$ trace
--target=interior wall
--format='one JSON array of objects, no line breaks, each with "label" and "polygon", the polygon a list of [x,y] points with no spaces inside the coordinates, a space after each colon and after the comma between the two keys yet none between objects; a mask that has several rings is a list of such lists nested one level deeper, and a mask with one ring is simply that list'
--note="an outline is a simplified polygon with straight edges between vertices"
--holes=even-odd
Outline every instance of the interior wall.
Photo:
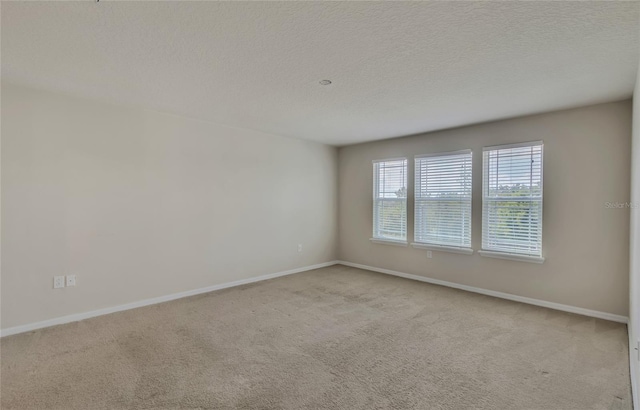
[{"label": "interior wall", "polygon": [[[453,129],[421,135],[343,147],[338,152],[339,182],[339,260],[408,273],[501,292],[620,315],[627,316],[629,311],[629,210],[624,204],[629,203],[631,129],[631,101],[622,101]],[[472,246],[475,251],[481,249],[482,169],[482,147],[535,140],[544,140],[543,256],[547,259],[541,264],[487,258],[478,254],[466,255],[434,251],[431,259],[427,258],[427,250],[373,243],[369,240],[372,235],[372,159],[407,157],[409,161],[408,196],[408,241],[413,242],[413,155],[469,149],[473,149]]]},{"label": "interior wall", "polygon": [[[1,288],[3,329],[24,324],[330,261],[336,258],[337,212],[337,149],[325,145],[223,126],[140,109],[114,106],[13,85],[2,84],[2,269]],[[53,275],[77,274],[77,287],[52,289]]]},{"label": "interior wall", "polygon": [[634,91],[633,108],[632,147],[631,184],[630,250],[630,281],[629,292],[630,302],[628,327],[629,331],[631,372],[635,372],[635,385],[634,398],[636,406],[639,406],[638,396],[640,389],[640,353],[635,350],[640,340],[640,72],[639,72]]}]

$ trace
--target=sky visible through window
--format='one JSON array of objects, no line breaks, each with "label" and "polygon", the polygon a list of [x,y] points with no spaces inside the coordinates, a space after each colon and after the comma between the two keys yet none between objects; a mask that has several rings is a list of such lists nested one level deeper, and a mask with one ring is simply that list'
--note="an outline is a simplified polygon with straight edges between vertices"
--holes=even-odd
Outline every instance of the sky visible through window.
[{"label": "sky visible through window", "polygon": [[511,192],[515,189],[519,190],[520,195],[524,196],[533,195],[538,195],[541,184],[541,165],[542,151],[541,146],[529,146],[491,151],[488,160],[488,182],[487,187],[489,196],[500,196],[507,191]]},{"label": "sky visible through window", "polygon": [[383,166],[378,167],[378,177],[379,185],[378,198],[393,198],[406,197],[406,160],[395,160],[391,161],[385,161]]},{"label": "sky visible through window", "polygon": [[483,223],[483,249],[504,252],[541,256],[542,248],[542,143],[534,143],[533,145],[509,148],[497,148],[484,151],[484,162]]}]

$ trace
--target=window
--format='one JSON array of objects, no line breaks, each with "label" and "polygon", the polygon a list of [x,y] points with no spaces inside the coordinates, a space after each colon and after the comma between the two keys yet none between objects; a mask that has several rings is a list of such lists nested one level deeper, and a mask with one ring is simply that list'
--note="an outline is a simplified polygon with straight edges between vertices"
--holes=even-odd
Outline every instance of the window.
[{"label": "window", "polygon": [[399,159],[374,161],[373,168],[373,240],[379,240],[401,242],[406,242],[407,218],[406,206],[407,190],[407,159]]},{"label": "window", "polygon": [[542,244],[543,146],[542,141],[485,148],[483,154],[483,214],[482,255],[487,256],[506,257],[512,259],[542,262]]},{"label": "window", "polygon": [[471,254],[471,205],[472,183],[472,154],[470,150],[456,152],[419,156],[415,158],[415,246],[424,245],[431,245],[443,247],[459,248]]}]

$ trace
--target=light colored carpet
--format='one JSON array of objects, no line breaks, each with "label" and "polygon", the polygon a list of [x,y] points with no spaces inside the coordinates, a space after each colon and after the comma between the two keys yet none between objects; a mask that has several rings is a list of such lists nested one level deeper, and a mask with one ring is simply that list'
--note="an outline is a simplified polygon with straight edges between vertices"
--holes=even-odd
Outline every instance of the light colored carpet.
[{"label": "light colored carpet", "polygon": [[1,339],[1,408],[6,409],[405,409],[631,409],[626,325],[541,308],[342,266],[335,266],[9,337]]}]

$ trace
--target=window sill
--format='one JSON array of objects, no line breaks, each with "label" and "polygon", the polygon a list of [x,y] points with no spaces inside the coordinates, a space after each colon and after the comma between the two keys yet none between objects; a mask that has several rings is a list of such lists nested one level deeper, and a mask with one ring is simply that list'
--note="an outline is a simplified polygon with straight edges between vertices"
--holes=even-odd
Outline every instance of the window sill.
[{"label": "window sill", "polygon": [[395,240],[390,239],[378,238],[370,238],[370,241],[377,244],[391,245],[400,246],[405,246],[405,247],[409,244],[405,241]]},{"label": "window sill", "polygon": [[531,256],[509,253],[481,250],[477,252],[481,255],[481,256],[495,258],[517,261],[535,263],[541,264],[545,261],[544,257]]},{"label": "window sill", "polygon": [[453,253],[470,255],[474,253],[473,249],[460,247],[446,246],[429,244],[417,243],[411,243],[412,247],[422,249],[440,251]]}]

